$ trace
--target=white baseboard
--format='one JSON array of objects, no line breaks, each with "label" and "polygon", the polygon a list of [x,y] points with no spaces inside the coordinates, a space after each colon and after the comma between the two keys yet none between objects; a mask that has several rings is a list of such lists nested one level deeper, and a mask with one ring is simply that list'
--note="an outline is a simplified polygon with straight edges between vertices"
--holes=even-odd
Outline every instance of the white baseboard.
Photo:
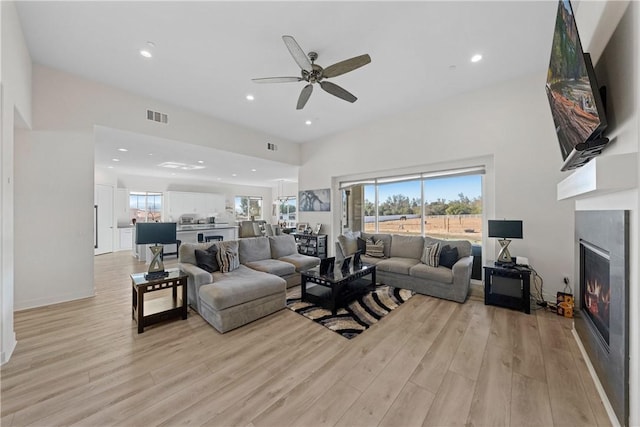
[{"label": "white baseboard", "polygon": [[22,301],[16,301],[14,307],[14,311],[19,311],[34,308],[55,304],[77,300],[95,296],[95,288],[92,288],[90,292],[82,293],[72,293],[61,295],[52,296]]},{"label": "white baseboard", "polygon": [[573,327],[572,332],[587,366],[589,372],[594,382],[596,388],[605,407],[608,416],[613,427],[621,427],[616,415],[607,396],[596,372],[576,331]]},{"label": "white baseboard", "polygon": [[16,337],[14,332],[12,337],[10,343],[8,344],[9,348],[3,350],[0,354],[0,365],[4,365],[11,358],[12,354],[16,347],[17,343]]}]

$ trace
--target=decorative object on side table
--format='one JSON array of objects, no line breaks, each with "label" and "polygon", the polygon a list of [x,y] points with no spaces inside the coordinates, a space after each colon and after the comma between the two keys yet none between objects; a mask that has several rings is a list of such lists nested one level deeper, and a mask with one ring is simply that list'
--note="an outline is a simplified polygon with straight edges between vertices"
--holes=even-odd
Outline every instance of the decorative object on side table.
[{"label": "decorative object on side table", "polygon": [[321,275],[326,275],[333,271],[335,266],[335,257],[327,257],[329,258],[324,258],[320,260],[320,265],[319,270]]},{"label": "decorative object on side table", "polygon": [[177,243],[176,233],[177,229],[177,225],[175,222],[163,223],[149,222],[151,223],[136,223],[136,245],[154,245],[149,247],[153,255],[147,274],[145,278],[149,280],[166,277],[168,273],[164,269],[164,265],[162,260],[163,244],[172,244]]},{"label": "decorative object on side table", "polygon": [[519,239],[523,238],[522,220],[488,220],[488,237],[492,237],[499,238],[499,242],[501,246],[501,249],[498,255],[496,265],[506,264],[513,265],[513,260],[508,250],[508,247],[512,238]]}]

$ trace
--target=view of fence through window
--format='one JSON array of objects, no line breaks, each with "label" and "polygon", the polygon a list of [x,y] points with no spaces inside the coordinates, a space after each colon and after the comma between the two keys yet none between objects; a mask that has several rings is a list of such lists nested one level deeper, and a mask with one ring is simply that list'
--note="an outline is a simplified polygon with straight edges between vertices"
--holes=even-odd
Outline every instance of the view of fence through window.
[{"label": "view of fence through window", "polygon": [[256,196],[235,196],[235,211],[236,219],[241,220],[258,219],[262,218],[262,197]]},{"label": "view of fence through window", "polygon": [[[482,239],[482,176],[478,174],[461,176],[418,179],[380,184],[363,185],[364,193],[363,211],[365,232],[393,233],[422,234],[445,239],[463,239],[479,244]],[[422,210],[424,204],[424,217]]]},{"label": "view of fence through window", "polygon": [[131,192],[129,198],[131,218],[135,218],[139,222],[157,222],[161,220],[162,212],[162,193],[140,192]]}]

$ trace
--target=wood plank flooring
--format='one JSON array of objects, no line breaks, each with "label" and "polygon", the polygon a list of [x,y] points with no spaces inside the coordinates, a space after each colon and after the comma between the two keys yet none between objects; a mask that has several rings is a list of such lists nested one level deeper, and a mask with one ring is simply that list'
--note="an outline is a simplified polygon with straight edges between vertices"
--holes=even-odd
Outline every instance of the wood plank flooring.
[{"label": "wood plank flooring", "polygon": [[[146,266],[136,261],[128,251],[95,257],[96,297],[14,313],[18,345],[10,361],[1,368],[1,426],[171,426],[180,425],[251,426],[610,426],[608,417],[571,333],[572,321],[539,310],[531,315],[491,306],[474,297],[463,304],[417,295],[357,338],[350,341],[286,309],[222,336],[190,309],[188,320],[174,320],[148,328],[140,335],[131,316],[130,273],[144,271]],[[165,260],[168,267],[176,261]]]}]

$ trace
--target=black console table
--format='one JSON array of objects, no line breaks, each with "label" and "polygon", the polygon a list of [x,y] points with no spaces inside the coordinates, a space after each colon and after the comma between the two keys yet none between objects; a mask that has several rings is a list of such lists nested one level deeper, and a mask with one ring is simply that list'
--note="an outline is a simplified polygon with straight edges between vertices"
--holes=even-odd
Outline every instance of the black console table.
[{"label": "black console table", "polygon": [[327,258],[327,235],[319,234],[309,234],[293,233],[296,241],[299,253],[302,254],[323,258]]},{"label": "black console table", "polygon": [[525,267],[519,266],[496,265],[492,262],[484,266],[484,284],[485,304],[505,307],[520,310],[530,315],[530,282],[531,270]]}]

